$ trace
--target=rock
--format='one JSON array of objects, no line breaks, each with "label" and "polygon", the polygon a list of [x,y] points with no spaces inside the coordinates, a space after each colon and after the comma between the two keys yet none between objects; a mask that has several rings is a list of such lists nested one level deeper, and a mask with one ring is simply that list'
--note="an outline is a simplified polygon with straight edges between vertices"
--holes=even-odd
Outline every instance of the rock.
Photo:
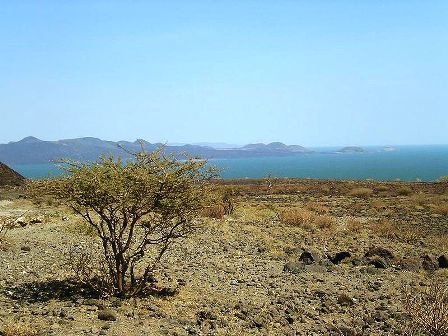
[{"label": "rock", "polygon": [[342,306],[353,306],[355,303],[354,299],[349,296],[345,294],[340,294],[337,299],[337,303]]},{"label": "rock", "polygon": [[338,252],[334,257],[330,258],[331,262],[334,264],[338,264],[345,259],[351,257],[351,254],[349,252],[345,251],[341,252]]},{"label": "rock", "polygon": [[27,224],[26,219],[24,217],[20,217],[15,220],[15,224],[22,226],[20,227],[25,227]]},{"label": "rock", "polygon": [[369,258],[375,256],[387,259],[393,259],[394,257],[392,253],[388,250],[384,248],[380,247],[372,247],[366,252],[365,257]]},{"label": "rock", "polygon": [[69,220],[68,216],[62,216],[62,221],[68,221]]},{"label": "rock", "polygon": [[317,259],[315,255],[315,254],[312,253],[308,251],[303,251],[299,258],[299,261],[302,261],[305,265],[309,265],[314,263]]},{"label": "rock", "polygon": [[35,217],[31,219],[30,218],[30,223],[33,224],[38,224],[43,222],[43,217],[39,216],[40,217]]},{"label": "rock", "polygon": [[115,313],[112,310],[108,309],[104,309],[99,311],[98,312],[98,319],[104,321],[116,321],[117,318]]},{"label": "rock", "polygon": [[305,266],[303,263],[295,262],[289,262],[284,265],[283,270],[284,272],[288,272],[293,274],[297,274],[305,270]]},{"label": "rock", "polygon": [[437,258],[439,268],[448,268],[448,258],[444,255],[442,255]]},{"label": "rock", "polygon": [[368,264],[374,266],[375,268],[384,269],[389,267],[389,264],[387,260],[383,258],[377,257],[375,258],[371,258],[373,259],[368,260]]},{"label": "rock", "polygon": [[435,271],[438,267],[438,263],[430,256],[426,254],[421,257],[421,264],[423,269],[427,271]]},{"label": "rock", "polygon": [[21,248],[21,251],[27,252],[30,252],[31,249],[30,246],[26,245],[22,246],[21,246],[20,250]]}]

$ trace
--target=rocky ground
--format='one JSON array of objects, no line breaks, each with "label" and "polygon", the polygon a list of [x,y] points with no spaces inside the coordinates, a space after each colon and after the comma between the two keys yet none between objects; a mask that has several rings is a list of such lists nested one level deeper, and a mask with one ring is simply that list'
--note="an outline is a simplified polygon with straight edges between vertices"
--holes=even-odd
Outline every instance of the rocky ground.
[{"label": "rocky ground", "polygon": [[232,190],[235,208],[233,213],[220,219],[204,218],[202,228],[194,235],[178,243],[166,257],[156,276],[158,288],[163,288],[157,295],[129,300],[98,297],[90,290],[75,282],[67,266],[66,254],[70,246],[89,242],[94,239],[78,218],[62,207],[34,205],[14,192],[2,190],[0,200],[0,216],[21,217],[0,241],[0,334],[9,335],[330,335],[401,335],[406,325],[415,323],[403,301],[407,294],[424,292],[435,283],[445,282],[448,264],[448,185],[443,183],[413,183],[345,182],[302,180],[259,180],[255,181],[226,181],[225,187]]}]

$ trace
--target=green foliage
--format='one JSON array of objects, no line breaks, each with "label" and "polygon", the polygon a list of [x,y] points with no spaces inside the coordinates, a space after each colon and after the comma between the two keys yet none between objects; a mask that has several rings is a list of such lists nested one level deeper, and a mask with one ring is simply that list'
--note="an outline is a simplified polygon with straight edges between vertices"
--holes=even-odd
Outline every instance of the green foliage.
[{"label": "green foliage", "polygon": [[448,176],[442,176],[437,180],[440,182],[448,182]]},{"label": "green foliage", "polygon": [[189,159],[181,161],[164,155],[162,149],[150,153],[142,152],[134,154],[134,158],[126,163],[111,157],[104,157],[94,163],[65,162],[66,176],[57,179],[31,182],[29,186],[30,193],[36,200],[50,196],[61,201],[70,207],[92,227],[101,241],[104,254],[104,264],[110,281],[101,281],[111,285],[104,289],[107,293],[119,296],[135,296],[143,291],[163,255],[169,248],[173,240],[186,236],[197,227],[195,218],[207,203],[208,187],[207,180],[215,175],[213,169],[205,169],[205,161]]}]

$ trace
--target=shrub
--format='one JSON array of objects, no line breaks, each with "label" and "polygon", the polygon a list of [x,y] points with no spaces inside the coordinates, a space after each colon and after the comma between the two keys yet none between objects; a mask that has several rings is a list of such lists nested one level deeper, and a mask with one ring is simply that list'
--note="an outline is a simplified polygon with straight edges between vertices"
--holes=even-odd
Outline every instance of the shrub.
[{"label": "shrub", "polygon": [[402,187],[397,190],[398,195],[403,196],[407,196],[411,194],[412,194],[413,190],[409,187]]},{"label": "shrub", "polygon": [[30,182],[29,187],[30,194],[35,200],[47,195],[59,200],[67,205],[86,222],[93,227],[101,243],[107,277],[102,283],[109,285],[103,289],[106,293],[118,296],[136,296],[144,291],[156,268],[174,240],[186,236],[197,227],[195,218],[203,208],[207,200],[208,190],[207,180],[215,175],[213,171],[204,169],[205,161],[189,159],[182,161],[164,155],[161,148],[151,153],[142,152],[133,154],[133,159],[125,163],[118,159],[104,157],[93,163],[66,162],[65,170],[67,174],[61,178]]},{"label": "shrub", "polygon": [[380,220],[382,221],[377,222],[372,225],[372,231],[377,235],[381,237],[392,238],[396,236],[396,230],[391,221],[386,219]]},{"label": "shrub", "polygon": [[350,233],[359,233],[363,228],[363,223],[360,221],[354,218],[348,218],[346,221],[346,230]]},{"label": "shrub", "polygon": [[351,190],[350,189],[349,196],[365,198],[370,196],[373,194],[373,190],[369,188],[355,188]]},{"label": "shrub", "polygon": [[279,213],[279,217],[280,221],[287,225],[300,227],[306,230],[313,231],[316,229],[330,229],[334,226],[336,222],[334,218],[330,216],[326,215],[320,215],[305,209],[299,208],[288,208],[283,210]]},{"label": "shrub", "polygon": [[405,334],[415,335],[443,336],[448,334],[448,289],[445,283],[440,280],[433,280],[430,286],[424,290],[420,291],[408,288],[404,288],[402,302],[410,320],[406,326]]},{"label": "shrub", "polygon": [[440,182],[448,182],[448,176],[442,176],[437,180]]}]

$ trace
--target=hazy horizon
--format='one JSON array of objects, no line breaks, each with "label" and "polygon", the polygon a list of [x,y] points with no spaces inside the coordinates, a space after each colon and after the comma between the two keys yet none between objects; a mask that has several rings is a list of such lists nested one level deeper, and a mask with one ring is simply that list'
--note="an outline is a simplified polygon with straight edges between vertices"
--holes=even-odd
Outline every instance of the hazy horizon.
[{"label": "hazy horizon", "polygon": [[341,146],[447,144],[448,102],[446,91],[448,79],[448,1],[318,1],[237,1],[213,2],[203,1],[118,2],[114,1],[41,2],[25,1],[3,3],[0,9],[0,104],[0,143],[19,140],[31,134],[45,141],[90,136],[113,141],[142,138],[150,142],[177,143],[220,142],[242,145],[250,143],[279,141],[308,147]]}]

